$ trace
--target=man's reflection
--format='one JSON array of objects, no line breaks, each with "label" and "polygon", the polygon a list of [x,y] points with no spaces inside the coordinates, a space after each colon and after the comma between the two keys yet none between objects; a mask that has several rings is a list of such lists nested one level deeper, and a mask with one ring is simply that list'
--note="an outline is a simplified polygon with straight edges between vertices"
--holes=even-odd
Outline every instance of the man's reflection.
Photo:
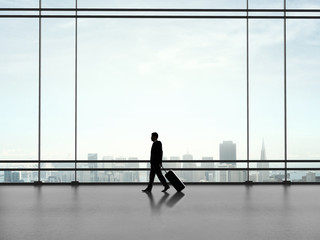
[{"label": "man's reflection", "polygon": [[169,199],[167,198],[171,195],[165,191],[164,194],[158,202],[159,203],[155,203],[154,197],[152,193],[153,192],[146,192],[147,195],[149,199],[150,205],[150,207],[153,213],[160,213],[161,211],[162,206],[166,204],[167,207],[172,207],[183,198],[185,194],[181,192],[177,192]]},{"label": "man's reflection", "polygon": [[173,207],[178,202],[185,196],[185,194],[181,192],[176,192],[167,202],[167,206],[169,207]]},{"label": "man's reflection", "polygon": [[169,195],[166,191],[164,194],[161,198],[157,204],[155,203],[154,198],[152,192],[146,192],[147,195],[149,199],[150,205],[150,207],[153,213],[160,213],[161,208],[164,203],[169,196],[170,194]]}]

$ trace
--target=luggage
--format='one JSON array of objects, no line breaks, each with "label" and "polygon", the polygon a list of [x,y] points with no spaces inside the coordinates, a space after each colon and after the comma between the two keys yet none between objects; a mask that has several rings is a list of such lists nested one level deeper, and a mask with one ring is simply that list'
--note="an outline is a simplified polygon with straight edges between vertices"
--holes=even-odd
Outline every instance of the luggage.
[{"label": "luggage", "polygon": [[169,170],[168,172],[163,168],[164,169],[166,173],[165,172],[165,176],[167,179],[171,184],[178,192],[182,191],[185,187],[184,183],[182,182],[172,170]]}]

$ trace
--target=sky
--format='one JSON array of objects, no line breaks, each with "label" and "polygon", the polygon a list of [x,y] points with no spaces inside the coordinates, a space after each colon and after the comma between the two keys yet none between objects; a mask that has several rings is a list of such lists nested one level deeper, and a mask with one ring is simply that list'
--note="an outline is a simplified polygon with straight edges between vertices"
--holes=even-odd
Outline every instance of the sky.
[{"label": "sky", "polygon": [[[196,160],[207,155],[219,159],[219,145],[222,141],[231,140],[237,144],[237,159],[246,159],[247,138],[246,117],[246,22],[243,18],[238,20],[126,19],[78,19],[78,159],[87,159],[87,153],[98,153],[100,160],[104,156],[149,158],[151,144],[150,133],[157,130],[164,149],[164,156],[181,156],[189,151]],[[0,159],[36,159],[38,149],[38,19],[4,19],[0,20],[0,97],[0,110],[2,114],[0,121]],[[249,52],[250,86],[250,159],[259,159],[262,142],[264,139],[268,159],[283,159],[284,155],[283,20],[250,20]],[[42,19],[42,138],[41,145],[42,159],[74,159],[74,19]],[[319,104],[320,20],[288,20],[287,27],[288,134],[288,159],[320,159],[320,129],[317,124],[320,118]],[[181,1],[123,1],[79,1],[79,7],[181,7]],[[202,7],[245,8],[245,1],[221,1],[183,1],[183,7]],[[249,3],[249,7],[282,8],[283,0],[264,1],[256,0]],[[0,1],[0,7],[37,7],[38,1]],[[292,1],[287,2],[289,8],[320,8],[319,1]],[[57,7],[57,1],[43,1],[43,7]],[[63,7],[72,7],[74,1],[63,1]]]}]

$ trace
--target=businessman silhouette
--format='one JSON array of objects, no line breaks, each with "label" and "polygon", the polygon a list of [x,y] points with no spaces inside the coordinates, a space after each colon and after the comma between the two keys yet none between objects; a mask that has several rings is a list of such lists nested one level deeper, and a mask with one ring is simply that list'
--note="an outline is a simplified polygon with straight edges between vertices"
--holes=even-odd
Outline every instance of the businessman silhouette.
[{"label": "businessman silhouette", "polygon": [[152,189],[155,176],[156,173],[158,177],[164,188],[161,192],[166,192],[169,188],[169,186],[161,172],[162,162],[163,153],[162,148],[162,143],[156,139],[158,139],[158,134],[154,131],[151,136],[151,141],[152,139],[153,143],[151,150],[150,164],[150,168],[149,183],[146,189],[142,190],[144,192],[150,192],[153,190]]}]

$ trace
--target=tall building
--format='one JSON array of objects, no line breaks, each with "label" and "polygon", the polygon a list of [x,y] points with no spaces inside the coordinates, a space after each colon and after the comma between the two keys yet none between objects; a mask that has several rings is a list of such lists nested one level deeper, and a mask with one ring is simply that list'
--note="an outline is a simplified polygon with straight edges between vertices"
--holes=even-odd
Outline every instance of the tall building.
[{"label": "tall building", "polygon": [[[140,171],[131,171],[129,175],[127,177],[127,182],[139,182],[140,180]],[[140,160],[136,157],[129,157],[128,160],[128,162],[126,165],[127,168],[140,168],[140,166],[138,162],[129,163],[131,161],[135,161]]]},{"label": "tall building", "polygon": [[[107,163],[103,163],[103,168],[112,168],[112,163],[108,162]],[[101,159],[106,160],[111,160],[109,161],[113,160],[112,161],[114,160],[113,156],[103,156],[103,158]]]},{"label": "tall building", "polygon": [[[269,171],[259,171],[259,175],[258,180],[260,182],[264,182],[269,181]],[[260,160],[267,160],[266,156],[265,145],[263,140],[262,145],[262,147],[260,156]],[[267,162],[258,162],[257,164],[257,168],[269,168],[269,163]]]},{"label": "tall building", "polygon": [[315,172],[310,172],[306,173],[306,182],[316,182],[316,176]]},{"label": "tall building", "polygon": [[4,182],[12,182],[12,179],[11,174],[13,172],[10,171],[4,171]]},{"label": "tall building", "polygon": [[[115,174],[115,181],[117,182],[121,182],[125,181],[128,177],[128,175],[127,177],[124,171],[116,171]],[[125,163],[123,162],[116,162],[114,163],[113,164],[113,168],[123,168],[125,167]],[[122,161],[126,160],[126,157],[119,157],[115,158],[115,161]]]},{"label": "tall building", "polygon": [[4,182],[11,182],[15,183],[20,182],[20,172],[4,171]]},{"label": "tall building", "polygon": [[97,160],[98,158],[98,154],[96,153],[88,153],[88,160]]},{"label": "tall building", "polygon": [[[113,171],[104,171],[105,179],[105,181],[110,182],[114,182],[115,180],[115,175]],[[113,165],[113,163],[104,163],[103,166],[103,168],[107,168],[111,169]],[[114,160],[113,156],[103,156],[102,160]]]},{"label": "tall building", "polygon": [[[184,181],[189,182],[193,182],[195,181],[194,176],[194,171],[186,170],[188,171],[183,171],[182,170],[181,175]],[[183,168],[194,168],[196,167],[196,163],[190,162],[184,162],[183,164]],[[193,155],[192,155],[188,153],[183,155],[183,160],[193,160]]]},{"label": "tall building", "polygon": [[[98,172],[96,171],[90,171],[90,182],[98,182]],[[88,160],[90,161],[94,161],[98,160],[98,154],[96,153],[88,153]],[[88,163],[88,167],[91,168],[96,168],[98,167],[98,163],[96,162],[92,162],[94,163]]]},{"label": "tall building", "polygon": [[[215,177],[215,173],[212,169],[212,171],[204,171],[204,179],[202,179],[209,182],[213,182]],[[202,162],[201,164],[201,168],[214,168],[214,163],[210,162]],[[202,157],[202,160],[205,161],[212,161],[213,159],[213,157]]]},{"label": "tall building", "polygon": [[[217,171],[217,174],[215,174],[215,182],[229,182],[229,178],[228,171],[222,170],[224,171],[219,170],[221,171]],[[224,163],[220,163],[217,167],[218,168],[228,168],[230,165]]]},{"label": "tall building", "polygon": [[260,160],[267,160],[266,155],[265,146],[264,141],[263,139],[261,152],[260,156]]},{"label": "tall building", "polygon": [[139,167],[139,162],[128,163],[131,161],[135,161],[140,160],[136,157],[129,157],[128,160],[128,162],[125,166],[129,168],[131,167],[132,168],[139,168],[140,166]]},{"label": "tall building", "polygon": [[[219,159],[222,160],[236,160],[236,144],[231,141],[223,141],[223,143],[220,143],[219,150]],[[236,165],[236,162],[228,162],[230,163],[225,163],[227,164]],[[223,162],[220,164],[224,164]]]}]

